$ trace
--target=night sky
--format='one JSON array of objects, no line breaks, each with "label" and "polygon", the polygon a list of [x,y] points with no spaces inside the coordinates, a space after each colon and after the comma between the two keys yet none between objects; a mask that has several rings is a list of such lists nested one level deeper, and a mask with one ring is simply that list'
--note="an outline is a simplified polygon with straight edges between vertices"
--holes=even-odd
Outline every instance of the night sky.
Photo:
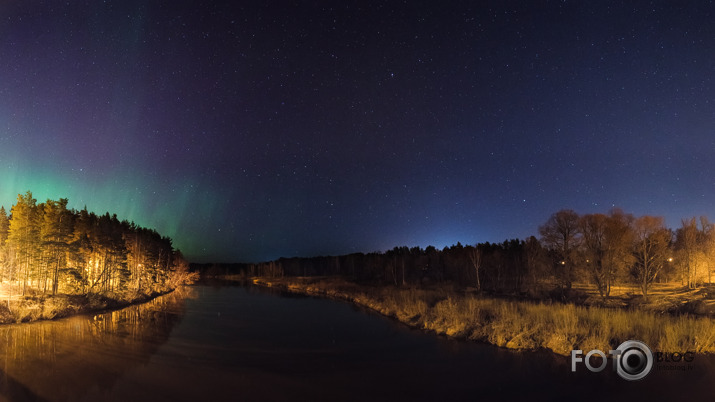
[{"label": "night sky", "polygon": [[286,257],[382,251],[398,246],[470,244],[531,236],[557,209],[570,208],[580,213],[606,212],[615,205],[637,215],[663,215],[669,227],[678,227],[681,218],[706,215],[715,220],[715,27],[712,4],[704,2],[604,2],[565,1],[383,2],[140,1],[70,2],[13,1],[0,6],[0,203],[9,209],[19,193],[32,190],[38,200],[69,198],[73,208],[112,213],[165,234],[193,261],[247,262]]}]

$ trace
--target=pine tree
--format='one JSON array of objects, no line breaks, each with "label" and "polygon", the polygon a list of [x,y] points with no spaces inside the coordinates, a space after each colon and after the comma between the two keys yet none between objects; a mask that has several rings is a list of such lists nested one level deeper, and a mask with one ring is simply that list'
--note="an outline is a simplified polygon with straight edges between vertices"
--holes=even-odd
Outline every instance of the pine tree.
[{"label": "pine tree", "polygon": [[7,248],[5,244],[8,236],[9,224],[9,219],[7,215],[6,211],[4,207],[0,207],[0,280],[6,278],[9,273],[7,269],[8,259]]},{"label": "pine tree", "polygon": [[9,228],[9,219],[5,209],[3,205],[0,209],[0,247],[4,246],[7,239]]},{"label": "pine tree", "polygon": [[15,271],[17,278],[22,284],[22,295],[26,293],[29,282],[36,278],[37,274],[36,264],[39,248],[39,227],[37,219],[37,211],[36,200],[32,197],[32,193],[29,191],[22,195],[18,195],[17,204],[13,206],[11,210],[12,218],[9,223],[8,240],[9,249],[15,256],[15,261],[16,267]]},{"label": "pine tree", "polygon": [[40,234],[43,250],[43,254],[45,262],[44,266],[48,267],[48,271],[44,277],[46,279],[42,290],[46,290],[46,285],[49,279],[52,287],[52,294],[57,294],[60,276],[60,272],[65,272],[67,264],[67,254],[72,234],[72,214],[67,209],[68,199],[61,199],[58,201],[47,200],[43,205],[44,211],[40,227]]}]

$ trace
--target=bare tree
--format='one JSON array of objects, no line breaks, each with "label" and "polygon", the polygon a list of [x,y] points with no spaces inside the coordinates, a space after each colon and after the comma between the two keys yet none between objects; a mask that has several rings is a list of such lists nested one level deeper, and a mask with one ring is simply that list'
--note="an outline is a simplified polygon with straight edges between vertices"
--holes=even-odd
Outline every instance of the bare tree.
[{"label": "bare tree", "polygon": [[580,229],[582,234],[584,251],[586,256],[586,264],[589,275],[593,281],[597,288],[601,297],[605,299],[610,293],[610,287],[611,277],[609,269],[604,263],[607,245],[606,238],[606,230],[608,218],[605,214],[589,214],[582,217],[580,221]]},{"label": "bare tree", "polygon": [[677,263],[682,267],[682,272],[683,282],[687,284],[690,289],[694,289],[697,285],[698,245],[698,230],[695,218],[681,220],[681,228],[677,229],[676,244],[676,248],[678,255]]},{"label": "bare tree", "polygon": [[610,215],[596,214],[585,215],[581,220],[581,229],[583,240],[583,246],[586,257],[586,264],[588,271],[602,298],[606,299],[610,294],[612,286],[618,273],[625,270],[626,266],[632,264],[631,246],[633,234],[631,224],[633,218],[616,209],[611,211]]},{"label": "bare tree", "polygon": [[480,274],[480,270],[482,263],[482,259],[483,253],[478,244],[473,247],[469,247],[469,257],[473,267],[475,273],[476,279],[476,286],[477,292],[481,290]]},{"label": "bare tree", "polygon": [[707,217],[703,216],[700,217],[703,242],[703,246],[702,250],[704,254],[704,263],[707,275],[708,284],[712,283],[711,273],[712,271],[711,267],[715,251],[715,234],[714,225],[708,221]]},{"label": "bare tree", "polygon": [[670,231],[664,227],[664,217],[646,216],[638,217],[634,222],[634,233],[635,237],[633,247],[633,252],[635,259],[635,263],[633,267],[633,274],[641,289],[644,299],[647,299],[649,286],[652,284],[663,267],[666,261],[672,236]]},{"label": "bare tree", "polygon": [[572,276],[573,266],[576,260],[575,255],[578,246],[580,242],[579,223],[579,216],[572,210],[565,209],[557,212],[550,217],[545,224],[539,227],[539,232],[541,239],[545,246],[555,252],[560,260],[556,262],[560,269],[559,274],[563,285],[570,289],[572,284]]},{"label": "bare tree", "polygon": [[633,223],[635,218],[630,214],[626,214],[619,209],[613,209],[609,214],[605,229],[605,237],[603,263],[607,274],[606,295],[609,296],[611,291],[611,287],[619,276],[625,276],[629,267],[634,264],[634,259],[632,251],[632,246],[634,239]]}]

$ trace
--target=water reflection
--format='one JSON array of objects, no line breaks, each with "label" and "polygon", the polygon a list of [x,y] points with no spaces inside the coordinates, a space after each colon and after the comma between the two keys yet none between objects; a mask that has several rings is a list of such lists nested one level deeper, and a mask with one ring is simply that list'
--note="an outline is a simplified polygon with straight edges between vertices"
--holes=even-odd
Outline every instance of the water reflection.
[{"label": "water reflection", "polygon": [[188,288],[175,291],[144,304],[92,316],[80,316],[54,321],[0,326],[0,341],[4,346],[0,351],[0,394],[8,400],[79,400],[92,389],[109,389],[122,374],[138,365],[145,364],[161,345],[166,342],[172,329],[180,320],[185,310],[184,299],[191,296],[192,289]]}]

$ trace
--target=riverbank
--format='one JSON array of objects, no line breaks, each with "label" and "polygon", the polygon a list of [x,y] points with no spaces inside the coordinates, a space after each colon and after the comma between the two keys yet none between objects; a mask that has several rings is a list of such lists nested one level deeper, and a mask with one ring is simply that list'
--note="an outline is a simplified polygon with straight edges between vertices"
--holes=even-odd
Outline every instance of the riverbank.
[{"label": "riverbank", "polygon": [[173,292],[176,289],[169,289],[162,292],[142,293],[138,292],[121,294],[111,293],[103,294],[93,293],[81,295],[70,295],[66,294],[27,296],[19,298],[0,300],[0,324],[22,323],[43,320],[49,320],[67,317],[75,315],[105,312],[147,302],[159,296]]},{"label": "riverbank", "polygon": [[411,326],[446,336],[490,343],[502,347],[519,350],[549,349],[560,355],[570,355],[572,349],[589,350],[593,349],[608,350],[614,349],[622,342],[631,339],[641,340],[657,351],[664,352],[694,351],[698,353],[715,353],[715,323],[711,317],[675,316],[634,309],[628,310],[569,304],[534,302],[493,298],[441,288],[428,289],[362,286],[336,278],[292,278],[253,278],[254,285],[277,288],[296,293],[319,296],[348,301],[371,309]]}]

